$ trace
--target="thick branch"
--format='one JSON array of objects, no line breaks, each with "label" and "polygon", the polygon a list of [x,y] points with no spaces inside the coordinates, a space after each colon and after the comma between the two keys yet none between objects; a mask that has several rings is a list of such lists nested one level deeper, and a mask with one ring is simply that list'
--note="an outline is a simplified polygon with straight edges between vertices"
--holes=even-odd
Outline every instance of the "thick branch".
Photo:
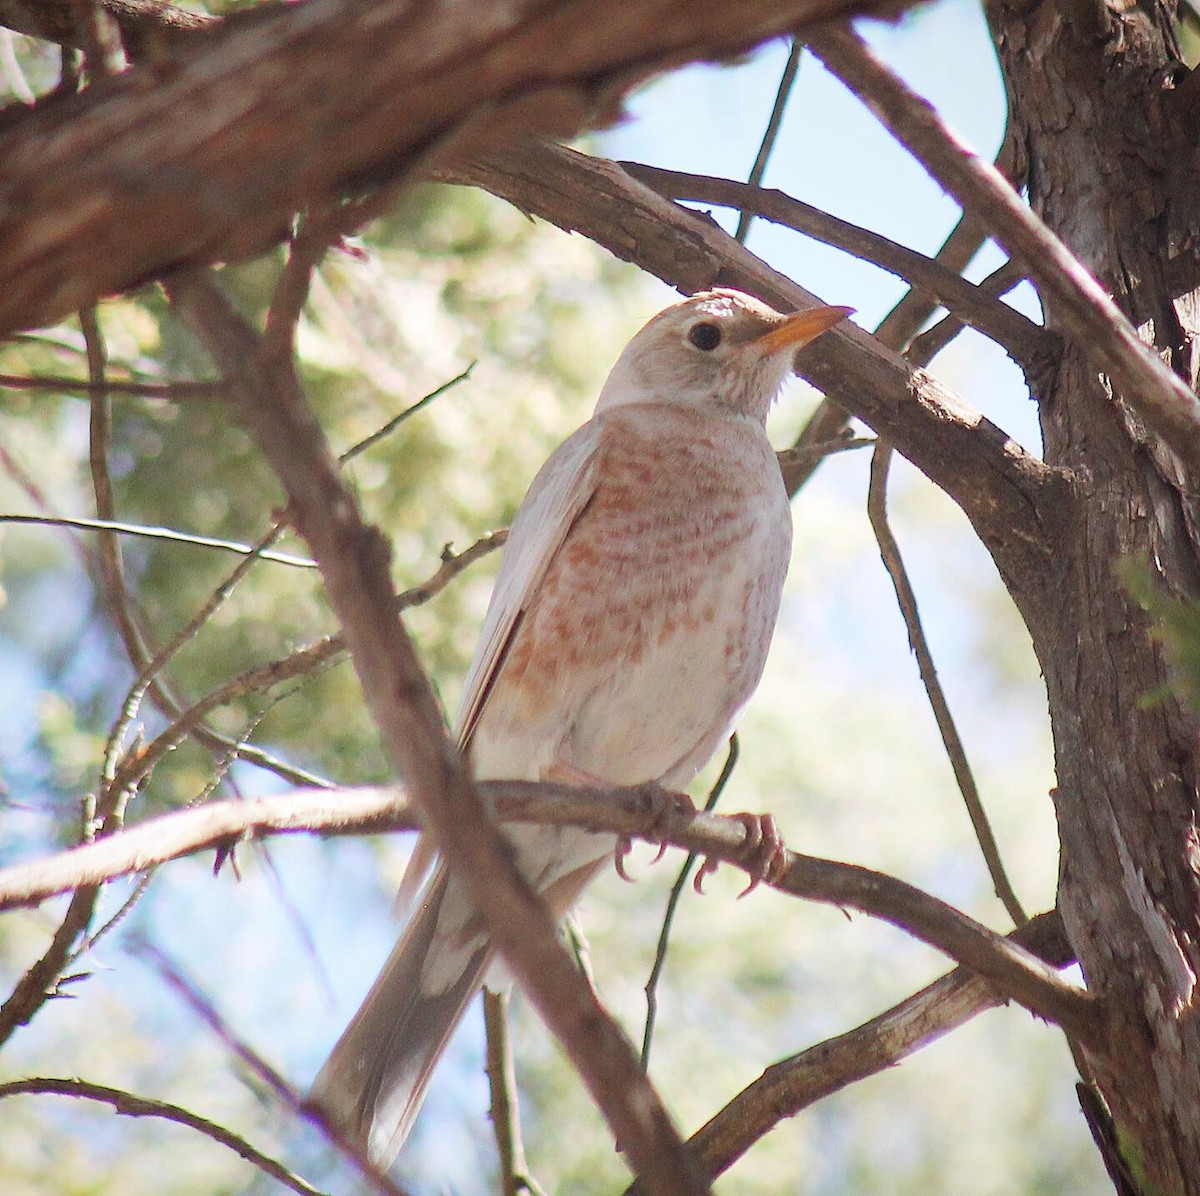
[{"label": "thick branch", "polygon": [[[882,1072],[986,1010],[1003,1003],[1002,995],[987,981],[968,969],[959,968],[888,1010],[852,1030],[822,1042],[794,1056],[774,1064],[715,1115],[689,1141],[712,1178],[722,1173],[784,1118],[791,1117],[825,1097],[867,1077]],[[1073,959],[1057,912],[1040,915],[1009,937],[1055,968],[1066,966]]]},{"label": "thick branch", "polygon": [[612,121],[627,90],[655,72],[693,59],[730,57],[797,26],[868,7],[859,0],[747,0],[733,8],[716,0],[615,0],[602,6],[526,0],[500,5],[413,5],[410,0],[308,0],[303,4],[269,5],[194,35],[185,50],[166,50],[123,73],[96,81],[82,93],[11,113],[0,137],[0,333],[40,325],[176,266],[252,256],[283,237],[294,212],[406,175],[421,165],[497,146],[519,132],[566,136]]}]

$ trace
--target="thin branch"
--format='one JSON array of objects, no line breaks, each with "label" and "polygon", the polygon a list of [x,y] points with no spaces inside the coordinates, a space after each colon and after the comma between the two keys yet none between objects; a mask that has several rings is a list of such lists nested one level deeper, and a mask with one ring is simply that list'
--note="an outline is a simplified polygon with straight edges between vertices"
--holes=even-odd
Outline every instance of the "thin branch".
[{"label": "thin branch", "polygon": [[[161,757],[173,749],[189,734],[196,734],[206,717],[215,710],[249,694],[263,691],[290,679],[307,675],[346,651],[345,641],[341,635],[334,634],[323,638],[287,656],[249,670],[226,682],[185,709],[128,764],[123,779],[128,785],[145,775]],[[507,530],[501,530],[484,535],[461,553],[453,554],[446,546],[439,569],[426,581],[401,593],[394,601],[397,612],[429,601],[471,564],[501,547],[507,539]],[[329,788],[332,783],[295,766],[279,765],[287,770],[287,778],[296,784]],[[244,743],[227,741],[240,758],[249,758],[257,750]]]},{"label": "thin branch", "polygon": [[[965,326],[964,322],[953,313],[949,313],[927,330],[914,338],[905,354],[909,359],[924,364],[928,363],[948,346]],[[1007,293],[1026,279],[1027,273],[1019,263],[1011,259],[1004,262],[979,283],[980,289],[998,297]]]},{"label": "thin branch", "polygon": [[751,213],[840,249],[857,258],[871,262],[937,299],[966,323],[997,341],[1022,368],[1029,368],[1041,355],[1045,331],[1019,312],[935,260],[883,236],[833,216],[777,190],[767,190],[733,180],[667,170],[622,161],[623,169],[671,200],[717,204]]},{"label": "thin branch", "polygon": [[851,89],[942,187],[985,222],[1011,255],[1021,258],[1038,287],[1052,322],[1066,331],[1101,371],[1110,375],[1121,396],[1196,476],[1200,476],[1200,404],[1189,387],[1138,337],[1137,332],[1096,280],[1021,199],[992,166],[963,145],[932,108],[871,52],[858,35],[848,29],[818,34],[808,42],[829,70]]},{"label": "thin branch", "polygon": [[[187,854],[273,833],[360,833],[417,828],[418,819],[395,788],[342,791],[301,791],[282,797],[212,803],[200,809],[164,815],[105,840],[0,871],[0,909],[36,903],[78,885],[94,884]],[[945,903],[900,880],[853,865],[787,852],[780,875],[770,882],[774,888],[800,898],[854,909],[888,922],[989,978],[1002,992],[1039,1015],[1060,1023],[1086,1043],[1096,1041],[1097,1002],[1017,946]],[[477,788],[502,819],[601,831],[664,843],[753,872],[761,867],[757,843],[742,819],[676,808],[662,801],[662,791],[649,785],[630,789],[595,789],[530,782],[484,782]]]},{"label": "thin branch", "polygon": [[[779,1123],[828,1096],[870,1076],[881,1073],[985,1011],[1004,1003],[1003,998],[989,982],[967,969],[959,968],[855,1029],[822,1042],[772,1066],[717,1113],[688,1142],[714,1180]],[[1057,911],[1039,915],[1009,937],[1055,968],[1061,968],[1073,961]],[[628,1196],[640,1190],[635,1183]]]},{"label": "thin branch", "polygon": [[545,1196],[532,1175],[525,1154],[521,1131],[518,1097],[508,1020],[510,997],[509,991],[494,992],[485,988],[483,994],[487,1059],[486,1067],[490,1097],[490,1113],[500,1161],[501,1189],[503,1196]]},{"label": "thin branch", "polygon": [[129,1092],[75,1078],[33,1077],[0,1084],[0,1099],[20,1095],[57,1095],[107,1104],[121,1116],[159,1118],[179,1124],[195,1131],[232,1151],[256,1168],[301,1196],[323,1196],[321,1189],[316,1188],[230,1130],[185,1108],[165,1101],[137,1096]]},{"label": "thin branch", "polygon": [[58,376],[44,376],[34,377],[0,373],[0,389],[24,391],[47,391],[88,395],[99,393],[124,395],[171,401],[188,401],[198,399],[220,399],[225,397],[225,388],[218,382],[179,381],[163,383],[144,383],[115,379],[97,383],[90,380]]},{"label": "thin branch", "polygon": [[29,524],[114,533],[119,535],[156,540],[250,556],[296,568],[315,569],[317,564],[312,559],[223,539],[181,532],[167,527],[131,524],[113,520],[58,516],[42,516],[26,514],[0,514],[0,524]]},{"label": "thin branch", "polygon": [[[938,307],[936,299],[915,287],[909,289],[876,327],[875,336],[893,350],[904,350]],[[934,258],[941,267],[960,275],[987,239],[986,229],[968,213],[964,211]],[[834,439],[845,433],[849,426],[850,417],[847,409],[824,398],[798,437],[793,449],[797,450]],[[1025,167],[1018,164],[1017,142],[1013,131],[1009,126],[996,160],[996,168],[1016,187]],[[820,460],[802,459],[799,465],[791,462],[783,473],[790,493],[794,496],[816,469]],[[933,358],[930,354],[919,359],[927,362]]]},{"label": "thin branch", "polygon": [[400,426],[446,392],[469,379],[477,363],[472,361],[466,368],[457,375],[439,386],[400,412],[375,432],[365,438],[341,454],[337,460],[343,465],[390,435]]},{"label": "thin branch", "polygon": [[[651,971],[644,987],[647,1008],[641,1050],[642,1068],[648,1070],[650,1053],[657,1014],[657,989],[666,961],[670,935],[677,907],[692,869],[699,857],[696,852],[689,852],[669,894]],[[726,758],[719,775],[710,792],[704,808],[707,813],[714,810],[737,764],[740,754],[740,744],[736,732],[730,737]]]},{"label": "thin branch", "polygon": [[949,760],[997,895],[1015,925],[1019,927],[1028,920],[1008,877],[964,747],[939,678],[923,627],[915,594],[897,542],[889,524],[887,508],[887,479],[892,450],[886,441],[876,444],[872,459],[867,510],[883,562],[892,582],[922,682]]},{"label": "thin branch", "polygon": [[[792,37],[790,45],[789,55],[781,75],[771,113],[747,181],[752,186],[757,187],[761,185],[781,127],[784,113],[796,81],[804,45],[798,38]],[[750,229],[753,217],[751,213],[742,209],[733,238],[744,246]]]},{"label": "thin branch", "polygon": [[353,1164],[370,1186],[385,1196],[406,1196],[405,1192],[367,1158],[364,1152],[345,1139],[302,1094],[270,1063],[232,1030],[213,1004],[195,983],[159,949],[146,940],[134,943],[133,952],[149,961],[157,970],[165,982],[219,1039],[225,1046],[265,1087],[280,1105],[292,1114],[315,1124],[346,1159]]}]

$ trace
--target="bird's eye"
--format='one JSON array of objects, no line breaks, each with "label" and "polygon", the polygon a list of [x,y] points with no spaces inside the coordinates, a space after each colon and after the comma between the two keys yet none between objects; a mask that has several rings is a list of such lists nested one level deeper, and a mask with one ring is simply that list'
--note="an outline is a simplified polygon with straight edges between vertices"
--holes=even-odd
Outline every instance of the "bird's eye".
[{"label": "bird's eye", "polygon": [[688,333],[688,340],[696,348],[706,352],[714,350],[720,343],[722,338],[721,330],[716,324],[708,322],[699,322],[691,327]]}]

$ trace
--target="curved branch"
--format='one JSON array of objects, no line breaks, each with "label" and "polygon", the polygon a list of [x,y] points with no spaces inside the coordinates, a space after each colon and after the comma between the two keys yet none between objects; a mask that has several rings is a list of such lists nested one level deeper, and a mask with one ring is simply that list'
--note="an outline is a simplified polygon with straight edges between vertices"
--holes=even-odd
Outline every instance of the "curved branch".
[{"label": "curved branch", "polygon": [[966,323],[998,342],[1023,369],[1043,356],[1045,331],[1030,319],[935,260],[883,236],[826,213],[779,190],[763,188],[728,179],[668,170],[636,163],[619,162],[626,172],[670,200],[716,204],[763,218],[813,238],[876,265],[932,296]]},{"label": "curved branch", "polygon": [[232,1151],[261,1171],[302,1196],[322,1196],[321,1190],[311,1185],[278,1162],[251,1145],[243,1138],[222,1126],[187,1109],[166,1101],[141,1097],[127,1091],[89,1082],[78,1078],[33,1077],[0,1084],[0,1099],[21,1095],[58,1095],[107,1104],[121,1116],[160,1118],[194,1130]]},{"label": "curved branch", "polygon": [[[835,403],[874,428],[960,505],[993,556],[1011,591],[1019,598],[1042,591],[1071,507],[1071,493],[1065,476],[1043,464],[938,381],[847,322],[807,347],[797,357],[796,370]],[[686,293],[721,285],[741,288],[786,311],[811,306],[821,301],[747,251],[711,220],[667,200],[611,162],[545,143],[523,142],[495,155],[435,174],[440,180],[479,186],[565,229],[579,232]]]},{"label": "curved branch", "polygon": [[[990,983],[971,971],[960,967],[895,1006],[855,1028],[772,1065],[688,1140],[711,1177],[719,1176],[778,1123],[851,1084],[884,1071],[978,1015],[1003,1003],[1003,998]],[[1039,915],[1010,937],[1050,965],[1063,968],[1073,960],[1058,914],[1054,911]]]},{"label": "curved branch", "polygon": [[81,93],[11,113],[0,132],[0,332],[37,326],[173,268],[253,256],[282,239],[295,212],[405,176],[436,160],[448,161],[527,133],[567,137],[612,120],[628,90],[656,72],[697,59],[726,59],[798,26],[871,7],[862,0],[744,0],[734,9],[720,0],[612,0],[603,6],[541,0],[482,5],[415,5],[409,0],[310,0],[303,4],[266,4],[194,34],[185,50],[162,49],[125,72],[98,80]]}]

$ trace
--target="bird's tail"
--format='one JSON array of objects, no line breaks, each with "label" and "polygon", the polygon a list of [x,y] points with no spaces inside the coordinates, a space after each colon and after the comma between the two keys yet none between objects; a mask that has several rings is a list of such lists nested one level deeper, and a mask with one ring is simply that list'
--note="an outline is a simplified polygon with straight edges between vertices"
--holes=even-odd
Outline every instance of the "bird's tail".
[{"label": "bird's tail", "polygon": [[463,920],[445,907],[460,904],[448,892],[446,873],[440,869],[419,909],[315,1081],[312,1098],[348,1137],[366,1146],[372,1159],[384,1167],[391,1162],[407,1137],[440,1054],[468,1004],[481,984],[493,952],[480,934],[470,934]]}]

